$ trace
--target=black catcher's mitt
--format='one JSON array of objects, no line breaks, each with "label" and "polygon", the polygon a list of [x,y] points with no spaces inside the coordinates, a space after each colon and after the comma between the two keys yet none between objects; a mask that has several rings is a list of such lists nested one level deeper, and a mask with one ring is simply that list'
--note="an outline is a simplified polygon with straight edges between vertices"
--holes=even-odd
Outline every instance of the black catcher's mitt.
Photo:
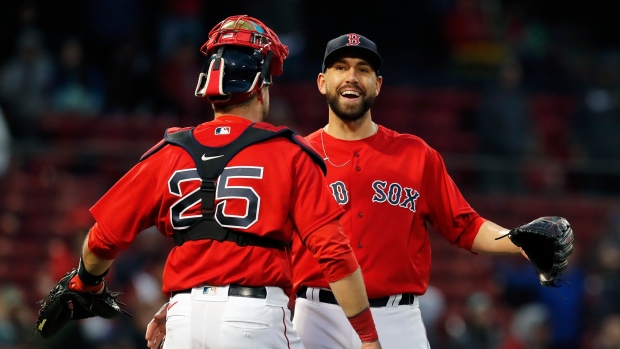
[{"label": "black catcher's mitt", "polygon": [[567,266],[569,257],[572,253],[574,236],[572,230],[568,221],[564,218],[556,216],[539,217],[531,222],[523,225],[511,230],[507,235],[515,245],[522,248],[535,268],[540,282],[542,286],[549,286],[558,287],[558,278]]},{"label": "black catcher's mitt", "polygon": [[56,333],[71,320],[78,320],[97,316],[108,319],[115,318],[123,313],[130,314],[121,309],[119,305],[126,305],[116,299],[119,293],[115,292],[109,292],[105,285],[103,294],[99,295],[92,293],[81,293],[73,291],[69,289],[69,282],[77,273],[77,269],[73,269],[64,276],[54,287],[46,297],[36,304],[41,304],[36,325],[35,332],[40,334],[43,338],[48,338]]}]

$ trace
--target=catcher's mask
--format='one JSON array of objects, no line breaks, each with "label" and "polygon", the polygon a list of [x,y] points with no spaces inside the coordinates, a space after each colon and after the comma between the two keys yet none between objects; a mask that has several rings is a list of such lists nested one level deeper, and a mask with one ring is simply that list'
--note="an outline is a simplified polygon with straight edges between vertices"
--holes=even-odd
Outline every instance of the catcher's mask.
[{"label": "catcher's mask", "polygon": [[288,54],[288,47],[282,44],[276,34],[257,19],[244,15],[229,17],[216,25],[210,32],[208,41],[199,49],[207,58],[203,71],[200,75],[195,93],[196,96],[206,98],[209,102],[222,105],[238,103],[249,98],[257,91],[265,85],[271,84],[271,76],[281,75],[283,71],[283,62]]}]

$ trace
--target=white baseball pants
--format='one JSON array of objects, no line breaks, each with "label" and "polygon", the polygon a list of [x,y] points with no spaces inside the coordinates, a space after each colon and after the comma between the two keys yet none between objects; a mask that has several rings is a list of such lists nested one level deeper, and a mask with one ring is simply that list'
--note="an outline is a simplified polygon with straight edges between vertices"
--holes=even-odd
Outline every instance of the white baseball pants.
[{"label": "white baseball pants", "polygon": [[[353,329],[341,308],[335,304],[320,302],[316,296],[318,289],[314,288],[308,288],[307,297],[296,299],[293,323],[306,349],[360,349],[361,342],[357,334]],[[431,349],[427,338],[426,331],[421,315],[417,296],[411,304],[398,305],[399,296],[391,296],[385,307],[370,307],[375,323],[382,349]],[[322,289],[321,292],[330,292]]]},{"label": "white baseball pants", "polygon": [[228,286],[221,287],[197,287],[186,293],[173,294],[170,300],[167,313],[166,334],[164,349],[295,349],[304,349],[303,345],[290,320],[291,316],[288,306],[288,298],[282,289],[275,287],[266,287],[267,293],[265,298],[254,298],[228,295]]}]

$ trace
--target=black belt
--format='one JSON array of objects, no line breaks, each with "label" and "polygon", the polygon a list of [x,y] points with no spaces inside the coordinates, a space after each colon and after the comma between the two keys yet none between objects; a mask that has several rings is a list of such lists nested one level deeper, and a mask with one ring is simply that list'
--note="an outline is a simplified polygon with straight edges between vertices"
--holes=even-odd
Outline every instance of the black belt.
[{"label": "black belt", "polygon": [[[265,287],[249,287],[234,285],[230,285],[228,289],[228,295],[231,296],[266,299],[267,295],[267,291]],[[186,290],[175,291],[171,292],[171,296],[174,296],[178,294],[187,293],[191,293],[192,289],[184,289]]]},{"label": "black belt", "polygon": [[[319,290],[318,297],[320,302],[328,303],[337,305],[338,304],[334,295],[331,291],[325,290]],[[389,305],[394,306],[393,302],[394,298],[390,303],[390,296],[385,297],[375,298],[369,299],[370,307],[385,307]],[[404,293],[398,304],[399,305],[408,305],[413,304],[415,299],[416,295],[409,293]],[[308,287],[302,287],[300,291],[298,291],[297,296],[298,297],[307,299],[306,292]]]}]

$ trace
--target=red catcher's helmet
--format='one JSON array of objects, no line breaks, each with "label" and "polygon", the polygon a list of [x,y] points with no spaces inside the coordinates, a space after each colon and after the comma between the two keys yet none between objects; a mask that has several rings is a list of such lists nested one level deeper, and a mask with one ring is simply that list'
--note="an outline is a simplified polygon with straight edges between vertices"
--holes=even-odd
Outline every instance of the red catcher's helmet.
[{"label": "red catcher's helmet", "polygon": [[274,76],[280,76],[283,72],[283,62],[288,55],[289,51],[287,46],[281,43],[276,33],[266,26],[259,20],[246,15],[239,15],[229,17],[216,25],[209,33],[209,40],[199,49],[203,54],[208,57],[215,53],[214,49],[223,45],[228,45],[247,46],[259,50],[266,57],[269,51],[273,52],[273,57],[270,66],[270,73]]},{"label": "red catcher's helmet", "polygon": [[209,33],[209,39],[199,50],[208,58],[205,67],[200,75],[195,95],[201,97],[206,97],[211,103],[224,104],[237,103],[248,98],[264,85],[271,83],[271,76],[277,76],[283,74],[283,61],[288,55],[288,47],[282,44],[276,34],[259,20],[245,15],[238,15],[229,17],[217,24]]}]

